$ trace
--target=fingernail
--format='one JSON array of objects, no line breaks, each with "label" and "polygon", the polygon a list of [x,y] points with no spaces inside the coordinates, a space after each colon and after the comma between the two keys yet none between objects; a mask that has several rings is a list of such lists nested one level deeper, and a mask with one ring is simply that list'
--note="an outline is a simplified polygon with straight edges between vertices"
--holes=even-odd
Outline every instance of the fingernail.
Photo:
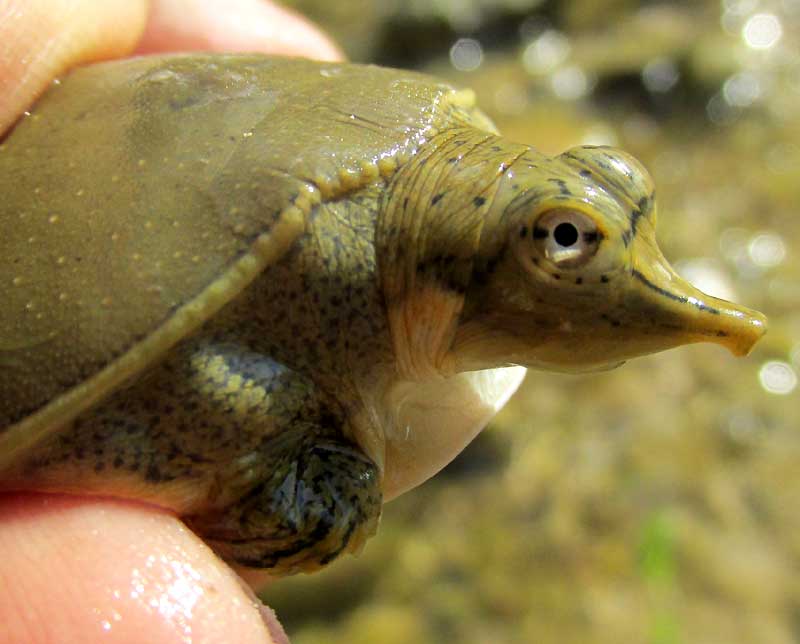
[{"label": "fingernail", "polygon": [[242,588],[247,596],[252,602],[254,606],[259,612],[261,618],[269,634],[273,644],[291,644],[274,611],[263,603],[256,594],[251,586],[236,573],[236,578]]},{"label": "fingernail", "polygon": [[263,621],[272,639],[275,644],[290,644],[287,636],[274,611],[269,607],[258,600],[259,602],[259,610]]}]

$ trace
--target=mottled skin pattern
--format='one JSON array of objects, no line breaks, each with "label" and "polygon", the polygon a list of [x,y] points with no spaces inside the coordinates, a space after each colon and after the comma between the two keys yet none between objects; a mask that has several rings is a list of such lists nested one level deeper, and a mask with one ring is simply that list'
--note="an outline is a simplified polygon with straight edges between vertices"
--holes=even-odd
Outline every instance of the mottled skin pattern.
[{"label": "mottled skin pattern", "polygon": [[[34,479],[41,470],[54,475],[65,465],[65,478],[76,478],[71,470],[75,463],[86,463],[85,485],[91,487],[140,480],[152,487],[137,494],[164,503],[174,493],[190,526],[204,536],[221,555],[242,565],[270,569],[281,574],[318,568],[346,549],[355,550],[376,530],[381,506],[380,475],[374,463],[356,446],[348,420],[360,405],[358,376],[389,368],[391,352],[385,312],[377,281],[374,245],[371,241],[383,191],[372,185],[350,199],[320,205],[309,217],[309,229],[282,260],[265,271],[252,286],[136,383],[117,392],[44,445],[26,467],[26,476]],[[130,488],[114,492],[130,496]]]},{"label": "mottled skin pattern", "polygon": [[[125,148],[120,155],[101,138],[93,148],[130,167],[157,166],[127,186],[136,199],[126,199],[106,174],[92,184],[91,201],[119,206],[86,210],[60,160],[48,165],[34,154],[43,137],[61,136],[58,113],[42,109],[42,117],[0,148],[0,172],[37,161],[70,189],[38,200],[6,184],[15,201],[0,214],[6,224],[29,219],[34,234],[9,243],[0,288],[18,313],[0,312],[0,421],[0,488],[57,490],[143,499],[175,510],[227,560],[284,574],[318,569],[343,552],[357,550],[376,529],[382,502],[425,480],[466,444],[518,386],[520,366],[579,371],[612,366],[627,358],[686,343],[713,340],[742,355],[764,332],[763,316],[702,294],[675,275],[655,245],[655,198],[651,179],[637,161],[617,149],[580,147],[551,158],[495,135],[492,125],[460,94],[428,77],[355,66],[330,66],[256,58],[191,57],[108,68],[135,78],[129,101],[125,81],[110,95],[127,123],[109,131]],[[102,229],[85,253],[47,236],[56,203],[76,236]],[[48,268],[53,255],[74,250],[73,309],[60,308],[63,271]],[[187,134],[177,162],[170,155],[174,132],[188,120],[203,136],[199,159]],[[70,128],[86,126],[78,92],[65,100]],[[28,306],[32,292],[49,301],[54,314],[36,316]],[[107,242],[125,236],[134,252],[105,255]],[[107,282],[128,286],[129,303],[106,293]],[[191,270],[191,263],[221,276],[209,286]],[[105,338],[91,333],[116,319]],[[13,289],[30,281],[31,291]]]}]

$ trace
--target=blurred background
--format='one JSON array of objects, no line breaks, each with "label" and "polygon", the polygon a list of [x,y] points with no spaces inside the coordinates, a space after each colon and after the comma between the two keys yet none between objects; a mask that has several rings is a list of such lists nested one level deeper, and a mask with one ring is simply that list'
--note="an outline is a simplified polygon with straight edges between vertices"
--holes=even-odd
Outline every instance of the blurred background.
[{"label": "blurred background", "polygon": [[770,317],[770,332],[748,359],[735,359],[716,346],[694,346],[634,361],[611,373],[577,377],[534,372],[498,419],[441,475],[386,506],[382,527],[360,557],[341,560],[322,573],[276,582],[264,595],[282,618],[294,644],[497,643],[787,644],[800,642],[800,414],[800,212],[800,0],[635,1],[631,0],[299,0],[288,3],[329,30],[353,60],[419,69],[476,89],[479,103],[507,136],[553,154],[580,143],[615,144],[638,156],[655,176],[659,198],[659,239],[666,256],[701,289],[758,308]]}]

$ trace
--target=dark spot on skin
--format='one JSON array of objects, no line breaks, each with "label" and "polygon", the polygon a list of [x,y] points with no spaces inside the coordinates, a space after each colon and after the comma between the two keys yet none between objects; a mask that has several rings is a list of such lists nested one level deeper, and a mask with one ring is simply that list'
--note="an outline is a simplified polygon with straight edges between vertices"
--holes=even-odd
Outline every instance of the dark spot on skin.
[{"label": "dark spot on skin", "polygon": [[555,273],[552,274],[553,279],[558,280],[560,280],[562,275]]},{"label": "dark spot on skin", "polygon": [[609,281],[609,280],[608,276],[604,275],[602,275],[600,279],[601,282],[604,283],[608,283]]},{"label": "dark spot on skin", "polygon": [[637,227],[638,221],[641,215],[641,211],[633,210],[630,216],[630,221],[631,223],[630,228],[623,233],[622,237],[624,245],[627,247],[635,236]]},{"label": "dark spot on skin", "polygon": [[439,193],[433,197],[431,201],[431,205],[435,205],[443,198],[444,194],[445,193]]},{"label": "dark spot on skin", "polygon": [[528,230],[527,226],[522,226],[520,230],[520,238],[524,239],[527,236]]},{"label": "dark spot on skin", "polygon": [[649,197],[643,196],[639,201],[636,208],[632,210],[629,216],[630,223],[630,227],[622,236],[624,245],[627,247],[635,236],[637,232],[638,221],[650,211],[651,203]]},{"label": "dark spot on skin", "polygon": [[449,157],[447,161],[452,164],[457,162],[458,161],[458,157]]},{"label": "dark spot on skin", "polygon": [[617,327],[621,326],[621,322],[619,320],[612,318],[605,314],[601,314],[601,318],[611,324],[611,326],[616,327]]},{"label": "dark spot on skin", "polygon": [[593,243],[599,240],[600,233],[596,231],[594,232],[584,232],[583,237],[584,241],[588,243]]},{"label": "dark spot on skin", "polygon": [[556,178],[552,178],[548,180],[555,184],[559,187],[560,194],[566,196],[572,195],[565,181],[561,179]]},{"label": "dark spot on skin", "polygon": [[477,207],[481,207],[482,206],[486,203],[486,199],[484,197],[480,196],[476,196],[473,200],[473,204]]},{"label": "dark spot on skin", "polygon": [[494,145],[491,148],[492,151],[496,152],[500,152],[502,148],[500,146]]},{"label": "dark spot on skin", "polygon": [[200,101],[200,97],[197,94],[192,96],[188,96],[181,99],[174,99],[169,101],[168,104],[169,108],[174,111],[178,111],[186,108],[198,103]]},{"label": "dark spot on skin", "polygon": [[583,283],[583,278],[581,277],[576,277],[575,282],[575,284],[579,285]]},{"label": "dark spot on skin", "polygon": [[485,272],[490,275],[495,272],[498,263],[500,258],[500,256],[493,258],[487,262]]},{"label": "dark spot on skin", "polygon": [[634,269],[631,273],[633,277],[637,279],[647,287],[668,298],[678,302],[690,304],[703,311],[716,315],[720,314],[719,310],[706,304],[699,300],[694,299],[690,300],[685,296],[677,295],[655,284],[646,278],[643,274]]},{"label": "dark spot on skin", "polygon": [[534,227],[533,232],[533,239],[543,239],[547,238],[549,233],[546,229],[538,227]]},{"label": "dark spot on skin", "polygon": [[579,171],[580,176],[584,178],[589,178],[593,175],[592,174],[591,170],[586,169]]}]

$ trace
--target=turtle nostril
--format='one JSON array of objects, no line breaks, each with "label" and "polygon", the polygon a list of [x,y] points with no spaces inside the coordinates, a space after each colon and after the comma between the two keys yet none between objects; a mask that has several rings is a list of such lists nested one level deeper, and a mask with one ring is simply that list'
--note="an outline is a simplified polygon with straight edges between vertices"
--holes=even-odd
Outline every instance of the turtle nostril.
[{"label": "turtle nostril", "polygon": [[553,232],[553,237],[558,244],[564,247],[569,247],[576,243],[579,236],[577,228],[572,223],[563,222],[556,226]]}]

